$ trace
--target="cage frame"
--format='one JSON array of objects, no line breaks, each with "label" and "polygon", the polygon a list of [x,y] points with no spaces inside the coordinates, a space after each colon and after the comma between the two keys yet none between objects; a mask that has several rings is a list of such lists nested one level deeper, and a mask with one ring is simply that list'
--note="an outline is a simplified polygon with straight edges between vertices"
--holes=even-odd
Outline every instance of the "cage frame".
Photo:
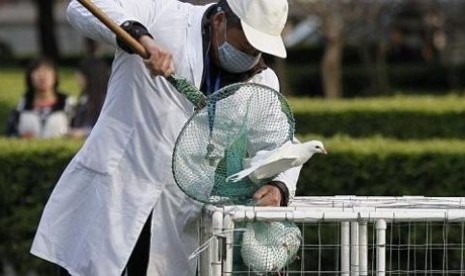
[{"label": "cage frame", "polygon": [[368,223],[374,223],[376,231],[376,253],[375,257],[376,269],[376,275],[386,276],[386,234],[387,224],[391,222],[434,221],[465,221],[465,197],[435,197],[413,196],[349,196],[330,196],[296,197],[291,205],[287,207],[228,206],[219,207],[211,205],[204,205],[201,223],[201,242],[208,244],[207,249],[200,253],[199,264],[199,275],[208,276],[231,275],[233,271],[232,257],[233,253],[233,232],[235,223],[246,221],[282,221],[289,220],[295,222],[311,223],[324,222],[335,222],[340,223],[340,240],[341,244],[340,257],[340,275],[360,276],[369,275],[368,260]]}]

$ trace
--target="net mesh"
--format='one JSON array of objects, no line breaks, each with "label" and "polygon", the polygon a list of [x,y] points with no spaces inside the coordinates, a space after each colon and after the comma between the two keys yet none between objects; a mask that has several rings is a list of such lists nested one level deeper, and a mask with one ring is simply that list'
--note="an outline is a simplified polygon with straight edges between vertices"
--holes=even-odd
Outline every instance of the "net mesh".
[{"label": "net mesh", "polygon": [[259,273],[263,273],[275,271],[279,271],[288,264],[298,251],[301,243],[301,233],[299,228],[292,222],[283,221],[285,222],[248,222],[241,241],[241,256],[244,263],[250,270]]},{"label": "net mesh", "polygon": [[[278,92],[264,85],[240,83],[224,87],[204,100],[197,92],[191,89],[185,94],[198,109],[185,125],[177,139],[173,155],[173,175],[178,186],[190,197],[201,202],[217,205],[254,205],[253,195],[256,190],[270,181],[266,179],[253,182],[247,178],[237,182],[226,182],[227,177],[240,171],[245,167],[245,160],[261,150],[272,150],[293,139],[294,131],[294,118],[285,98]],[[244,233],[235,237],[236,242],[242,240],[242,249],[241,260],[253,271],[263,271],[267,269],[281,269],[298,250],[300,243],[300,231],[293,223],[281,222],[268,223],[248,222]]]},{"label": "net mesh", "polygon": [[252,195],[261,186],[270,180],[266,179],[254,183],[247,178],[237,182],[227,182],[225,178],[244,169],[244,159],[253,156],[258,150],[273,150],[293,138],[294,130],[294,118],[285,98],[278,92],[266,86],[255,84],[242,83],[224,87],[208,97],[204,107],[197,110],[185,125],[177,139],[173,155],[173,172],[177,185],[189,196],[201,202],[217,205],[253,205]]}]

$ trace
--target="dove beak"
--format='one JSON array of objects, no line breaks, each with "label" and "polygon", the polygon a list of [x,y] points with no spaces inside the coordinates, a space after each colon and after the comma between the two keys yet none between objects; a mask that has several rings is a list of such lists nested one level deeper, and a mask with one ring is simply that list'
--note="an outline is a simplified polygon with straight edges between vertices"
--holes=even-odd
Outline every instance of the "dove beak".
[{"label": "dove beak", "polygon": [[326,149],[323,148],[322,150],[322,154],[328,154],[328,151],[327,153]]}]

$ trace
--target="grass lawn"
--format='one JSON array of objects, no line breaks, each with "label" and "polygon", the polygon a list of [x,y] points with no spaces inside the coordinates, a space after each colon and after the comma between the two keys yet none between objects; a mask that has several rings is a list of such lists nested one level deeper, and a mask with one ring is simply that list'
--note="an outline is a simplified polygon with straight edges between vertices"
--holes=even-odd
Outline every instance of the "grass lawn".
[{"label": "grass lawn", "polygon": [[[17,68],[19,69],[0,69],[0,103],[12,106],[16,104],[18,100],[25,91],[25,79],[24,70]],[[66,68],[59,71],[59,82],[60,80],[59,88],[60,90],[69,94],[76,95],[79,93],[79,89],[77,85],[76,80],[73,69]]]},{"label": "grass lawn", "polygon": [[[324,99],[303,97],[291,97],[288,99],[294,112],[308,112],[325,110],[326,111],[357,110],[361,111],[365,110],[370,111],[376,110],[381,111],[397,109],[398,110],[435,110],[440,113],[443,110],[461,110],[465,109],[465,97],[454,94],[450,94],[443,96],[406,96],[400,95],[392,97],[362,98],[344,99],[328,101]],[[2,106],[13,107],[24,92],[25,88],[25,78],[23,69],[0,69],[0,103]],[[59,71],[60,82],[59,89],[62,91],[72,95],[78,95],[79,91],[74,74],[75,71],[71,68],[64,68]]]},{"label": "grass lawn", "polygon": [[[21,97],[25,92],[25,80],[24,69],[18,68],[16,69],[0,69],[0,133],[4,132],[7,116],[10,110],[15,107]],[[59,75],[59,89],[64,92],[71,95],[78,95],[79,91],[76,80],[74,70],[70,68],[65,68],[60,70]]]},{"label": "grass lawn", "polygon": [[[453,94],[442,96],[405,96],[401,95],[392,97],[366,98],[344,99],[329,101],[324,99],[308,98],[297,98],[293,97],[289,98],[289,102],[294,113],[331,112],[339,112],[356,110],[361,111],[374,111],[385,112],[391,110],[426,111],[428,112],[459,111],[465,110],[465,97]],[[25,90],[24,69],[20,68],[12,69],[0,69],[0,131],[3,130],[8,112],[14,107]],[[75,76],[75,72],[73,68],[61,68],[59,73],[60,81],[59,89],[71,95],[78,95],[79,91]]]}]

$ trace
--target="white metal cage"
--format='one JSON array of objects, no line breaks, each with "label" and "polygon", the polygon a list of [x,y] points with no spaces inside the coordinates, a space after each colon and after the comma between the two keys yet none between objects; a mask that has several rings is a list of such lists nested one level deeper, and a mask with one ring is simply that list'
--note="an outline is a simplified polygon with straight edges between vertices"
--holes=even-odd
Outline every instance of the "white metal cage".
[{"label": "white metal cage", "polygon": [[[291,207],[262,207],[228,206],[224,207],[206,206],[202,217],[201,232],[205,250],[200,253],[199,271],[201,276],[218,275],[465,275],[465,197],[425,197],[419,196],[385,197],[335,196],[333,197],[297,197]],[[294,221],[302,231],[302,244],[294,261],[280,271],[251,271],[246,267],[237,264],[235,253],[240,247],[234,235],[238,224],[249,221],[284,221]]]}]

